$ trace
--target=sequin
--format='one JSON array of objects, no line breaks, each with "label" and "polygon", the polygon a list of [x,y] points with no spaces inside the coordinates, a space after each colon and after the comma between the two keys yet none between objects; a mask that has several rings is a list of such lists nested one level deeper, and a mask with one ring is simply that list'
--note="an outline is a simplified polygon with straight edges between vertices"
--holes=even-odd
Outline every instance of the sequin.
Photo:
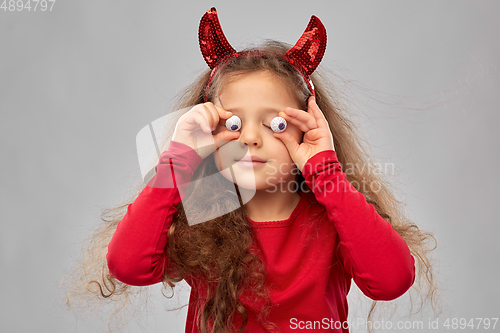
[{"label": "sequin", "polygon": [[202,18],[200,22],[198,35],[200,48],[205,60],[210,68],[215,68],[218,62],[221,59],[228,55],[236,53],[235,49],[228,42],[222,30],[215,7],[210,8]]},{"label": "sequin", "polygon": [[238,131],[241,127],[241,120],[238,116],[234,115],[232,116],[226,120],[226,124],[225,125],[228,130],[233,131]]},{"label": "sequin", "polygon": [[272,130],[277,133],[281,133],[282,132],[286,129],[287,123],[285,119],[281,117],[276,117],[272,119],[270,125]]},{"label": "sequin", "polygon": [[[200,48],[204,59],[212,71],[205,90],[205,103],[208,99],[207,93],[214,76],[220,68],[235,58],[242,56],[262,56],[265,52],[237,52],[228,42],[222,30],[215,7],[211,7],[203,16],[200,21],[198,36]],[[308,24],[305,30],[295,45],[288,50],[284,55],[280,55],[286,60],[300,73],[313,96],[316,96],[314,86],[309,76],[313,73],[323,58],[326,49],[327,39],[326,29],[318,17],[312,15]]]}]

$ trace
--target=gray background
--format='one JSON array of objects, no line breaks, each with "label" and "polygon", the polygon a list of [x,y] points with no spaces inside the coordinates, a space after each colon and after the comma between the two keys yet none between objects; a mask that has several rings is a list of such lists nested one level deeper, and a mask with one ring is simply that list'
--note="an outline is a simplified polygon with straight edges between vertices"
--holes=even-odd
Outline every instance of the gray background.
[{"label": "gray background", "polygon": [[[140,1],[57,1],[50,12],[0,12],[0,128],[2,161],[1,165],[0,236],[0,319],[2,332],[105,332],[106,316],[79,321],[65,311],[60,301],[59,282],[78,255],[81,243],[98,222],[101,208],[117,205],[128,187],[140,174],[135,148],[135,136],[142,127],[165,114],[173,96],[206,67],[199,50],[197,35],[198,23],[204,12],[212,6],[217,6],[222,26],[231,44],[237,49],[262,38],[275,38],[293,44],[304,30],[311,15],[319,16],[328,31],[328,47],[322,64],[357,83],[348,87],[359,125],[374,148],[374,159],[395,165],[393,180],[400,189],[399,198],[406,202],[408,214],[424,229],[434,232],[440,244],[434,254],[445,307],[439,323],[449,318],[500,317],[498,218],[495,209],[499,202],[498,150],[500,49],[498,42],[500,3],[496,1],[333,1],[315,2],[295,1],[214,1],[210,2]],[[141,327],[129,326],[129,332],[183,332],[186,309],[168,314],[163,309],[179,304],[161,297],[158,286],[152,286],[153,307]],[[363,317],[363,299],[357,307],[357,288],[353,285],[350,304],[351,316]],[[187,301],[189,289],[186,283],[179,301]],[[420,316],[426,323],[430,316],[428,307]]]}]

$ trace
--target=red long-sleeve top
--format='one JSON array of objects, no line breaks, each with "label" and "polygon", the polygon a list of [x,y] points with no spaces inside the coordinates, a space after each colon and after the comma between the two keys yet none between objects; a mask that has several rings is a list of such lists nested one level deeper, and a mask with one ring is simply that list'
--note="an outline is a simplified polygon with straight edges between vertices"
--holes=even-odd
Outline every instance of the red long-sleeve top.
[{"label": "red long-sleeve top", "polygon": [[[301,199],[287,220],[267,222],[256,222],[248,218],[256,237],[252,247],[256,247],[266,269],[266,282],[273,307],[267,318],[276,323],[283,333],[305,330],[309,332],[349,332],[347,319],[348,311],[347,297],[352,279],[364,294],[374,300],[392,300],[404,294],[413,284],[415,277],[414,259],[406,243],[389,223],[385,221],[356,189],[348,182],[334,150],[327,150],[319,153],[310,158],[303,167],[302,174],[311,192],[299,192]],[[186,145],[171,140],[168,150],[164,151],[156,168],[157,173],[127,210],[108,246],[107,261],[110,274],[124,283],[139,286],[149,285],[161,282],[163,271],[162,263],[166,255],[167,233],[178,204],[184,196],[184,187],[175,184],[188,183],[202,159],[196,152]],[[203,278],[185,277],[191,289],[185,332],[193,333],[199,332],[195,323],[198,298],[206,297]],[[245,292],[241,298],[248,313],[248,322],[244,332],[266,332],[256,318],[262,304],[256,304],[250,301],[251,294]],[[239,329],[243,318],[236,312],[235,324]]]}]

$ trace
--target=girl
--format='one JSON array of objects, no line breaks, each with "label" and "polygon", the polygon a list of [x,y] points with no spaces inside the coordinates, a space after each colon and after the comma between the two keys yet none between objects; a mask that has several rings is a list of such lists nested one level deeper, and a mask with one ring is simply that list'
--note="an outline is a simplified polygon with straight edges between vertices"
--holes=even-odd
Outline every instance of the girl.
[{"label": "girl", "polygon": [[[79,283],[88,283],[87,289],[105,298],[131,294],[132,286],[146,286],[161,282],[172,289],[183,278],[192,287],[185,332],[291,332],[301,328],[313,331],[349,332],[347,320],[348,308],[346,298],[353,280],[364,294],[375,301],[397,299],[414,285],[421,294],[433,300],[435,290],[427,243],[432,237],[407,220],[381,175],[373,172],[373,164],[360,145],[352,124],[336,99],[330,84],[315,71],[326,48],[326,30],[314,15],[306,30],[295,46],[273,41],[236,53],[222,33],[215,8],[211,8],[202,18],[199,32],[201,51],[209,67],[184,93],[178,106],[186,110],[177,121],[171,141],[164,144],[154,177],[127,203],[117,208],[115,215],[102,217],[106,223],[95,234],[79,274]],[[341,168],[347,164],[355,166],[347,175]]]}]

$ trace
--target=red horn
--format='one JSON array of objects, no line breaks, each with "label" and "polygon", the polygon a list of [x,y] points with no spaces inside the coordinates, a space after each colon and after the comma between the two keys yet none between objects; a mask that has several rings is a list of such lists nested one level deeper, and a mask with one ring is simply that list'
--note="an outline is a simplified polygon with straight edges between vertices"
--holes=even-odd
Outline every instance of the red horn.
[{"label": "red horn", "polygon": [[216,8],[214,6],[205,13],[201,19],[199,27],[199,45],[204,58],[209,67],[213,69],[218,63],[222,59],[226,56],[236,53],[235,49],[228,42],[223,32],[217,15]]},{"label": "red horn", "polygon": [[308,75],[312,74],[321,61],[325,52],[327,40],[326,30],[319,18],[314,15],[311,18],[307,27],[300,38],[293,47],[288,50],[285,55],[293,65],[297,64],[304,69],[305,73]]}]

